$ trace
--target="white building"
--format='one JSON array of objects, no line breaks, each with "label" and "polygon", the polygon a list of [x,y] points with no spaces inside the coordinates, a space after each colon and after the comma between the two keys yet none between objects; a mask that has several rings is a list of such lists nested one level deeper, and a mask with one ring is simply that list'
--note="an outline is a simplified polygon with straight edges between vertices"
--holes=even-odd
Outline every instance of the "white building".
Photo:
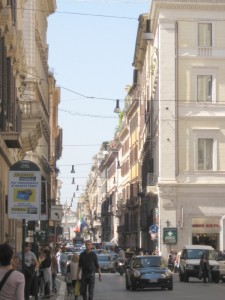
[{"label": "white building", "polygon": [[[225,213],[225,124],[224,120],[225,114],[225,40],[224,36],[225,18],[225,2],[221,0],[153,0],[149,16],[151,27],[151,31],[154,35],[154,41],[149,41],[149,47],[154,47],[154,65],[152,69],[158,74],[158,79],[152,99],[158,107],[158,136],[154,144],[155,163],[154,169],[158,176],[159,236],[158,245],[162,253],[168,253],[171,248],[178,250],[185,244],[209,244],[218,249],[225,249],[224,221]],[[177,239],[177,243],[173,244],[168,243],[170,234]],[[167,226],[171,228],[169,235]]]}]

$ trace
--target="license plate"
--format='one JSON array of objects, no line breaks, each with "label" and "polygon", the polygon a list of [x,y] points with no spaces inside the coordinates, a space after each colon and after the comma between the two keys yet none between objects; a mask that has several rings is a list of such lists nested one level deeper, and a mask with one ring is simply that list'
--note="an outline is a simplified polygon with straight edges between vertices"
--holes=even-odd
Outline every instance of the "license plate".
[{"label": "license plate", "polygon": [[151,283],[155,283],[159,281],[156,279],[152,279],[148,281]]}]

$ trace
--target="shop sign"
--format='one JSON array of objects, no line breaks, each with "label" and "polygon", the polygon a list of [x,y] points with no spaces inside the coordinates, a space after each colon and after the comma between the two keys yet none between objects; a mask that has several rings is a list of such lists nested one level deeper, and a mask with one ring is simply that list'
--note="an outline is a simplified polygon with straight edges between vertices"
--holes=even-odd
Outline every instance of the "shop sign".
[{"label": "shop sign", "polygon": [[9,175],[8,205],[8,217],[11,219],[37,220],[40,220],[40,206],[41,184],[41,173],[39,167],[31,161],[24,160],[16,163],[10,168]]},{"label": "shop sign", "polygon": [[52,205],[51,207],[51,211],[50,220],[55,221],[61,222],[62,220],[63,210],[62,205]]},{"label": "shop sign", "polygon": [[220,228],[220,225],[218,224],[192,224],[192,227],[197,228]]},{"label": "shop sign", "polygon": [[166,227],[168,228],[163,228],[163,243],[166,244],[176,244],[177,242],[177,228],[176,228]]}]

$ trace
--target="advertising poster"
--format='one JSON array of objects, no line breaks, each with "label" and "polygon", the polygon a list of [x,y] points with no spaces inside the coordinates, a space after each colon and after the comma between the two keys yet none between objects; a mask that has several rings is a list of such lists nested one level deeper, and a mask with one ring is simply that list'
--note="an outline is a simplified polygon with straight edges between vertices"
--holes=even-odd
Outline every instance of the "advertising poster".
[{"label": "advertising poster", "polygon": [[8,206],[8,210],[9,218],[13,219],[40,220],[40,197],[41,185],[40,187],[41,180],[41,176],[40,171],[28,171],[26,167],[24,171],[16,170],[11,170],[9,173],[9,183]]}]

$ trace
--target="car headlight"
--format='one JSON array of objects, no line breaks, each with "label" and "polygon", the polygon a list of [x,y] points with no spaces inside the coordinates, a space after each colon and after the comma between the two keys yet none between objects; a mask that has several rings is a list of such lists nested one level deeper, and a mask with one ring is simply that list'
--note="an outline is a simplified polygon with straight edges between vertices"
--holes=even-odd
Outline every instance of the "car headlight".
[{"label": "car headlight", "polygon": [[194,265],[188,264],[186,265],[186,269],[194,269]]},{"label": "car headlight", "polygon": [[134,270],[134,271],[133,275],[134,273],[134,277],[140,277],[141,273],[137,270]]}]

